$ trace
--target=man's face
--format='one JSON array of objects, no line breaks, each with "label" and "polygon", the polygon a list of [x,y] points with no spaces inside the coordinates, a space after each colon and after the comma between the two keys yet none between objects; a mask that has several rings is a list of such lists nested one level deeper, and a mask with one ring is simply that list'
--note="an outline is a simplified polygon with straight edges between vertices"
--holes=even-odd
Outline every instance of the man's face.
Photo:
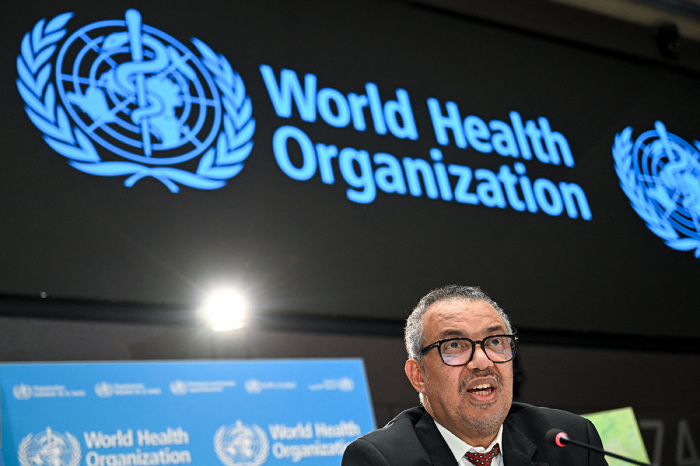
[{"label": "man's face", "polygon": [[[495,437],[511,406],[513,385],[513,362],[493,364],[477,344],[471,361],[465,366],[448,366],[442,363],[437,347],[431,350],[423,357],[423,367],[417,360],[409,360],[406,364],[406,372],[413,385],[423,396],[423,404],[434,419],[463,440],[474,446],[487,446]],[[490,335],[508,333],[504,321],[493,307],[485,302],[455,298],[435,303],[429,307],[424,316],[425,346],[442,339],[454,337],[466,337],[476,342]]]}]

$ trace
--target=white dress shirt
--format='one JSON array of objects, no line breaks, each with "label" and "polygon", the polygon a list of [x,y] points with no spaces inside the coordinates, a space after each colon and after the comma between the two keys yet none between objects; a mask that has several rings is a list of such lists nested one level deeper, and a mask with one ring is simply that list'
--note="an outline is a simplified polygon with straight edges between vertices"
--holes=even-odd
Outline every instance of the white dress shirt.
[{"label": "white dress shirt", "polygon": [[481,447],[473,447],[459,438],[447,429],[435,421],[436,426],[443,437],[454,456],[460,466],[473,466],[465,456],[467,452],[484,453],[492,449],[495,444],[498,443],[501,454],[492,459],[491,466],[504,466],[503,457],[503,445],[502,440],[503,426],[501,426],[495,439],[487,448]]}]

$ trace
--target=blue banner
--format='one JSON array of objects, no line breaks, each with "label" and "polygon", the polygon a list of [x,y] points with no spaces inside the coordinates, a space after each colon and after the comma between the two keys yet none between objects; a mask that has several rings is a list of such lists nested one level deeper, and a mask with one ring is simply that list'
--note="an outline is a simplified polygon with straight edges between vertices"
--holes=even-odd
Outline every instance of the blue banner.
[{"label": "blue banner", "polygon": [[375,428],[371,402],[362,360],[267,360],[245,361],[13,364],[0,365],[1,465],[101,466],[193,464],[197,465],[254,466],[266,464],[339,465],[344,448],[353,439]]}]

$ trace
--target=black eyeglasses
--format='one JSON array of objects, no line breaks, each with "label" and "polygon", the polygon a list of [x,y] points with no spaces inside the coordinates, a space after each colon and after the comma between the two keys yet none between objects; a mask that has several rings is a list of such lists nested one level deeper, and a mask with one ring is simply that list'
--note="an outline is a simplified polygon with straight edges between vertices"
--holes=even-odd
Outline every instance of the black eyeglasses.
[{"label": "black eyeglasses", "polygon": [[449,366],[460,366],[467,365],[472,359],[476,345],[480,345],[487,358],[495,363],[503,363],[511,361],[515,355],[515,349],[518,341],[517,332],[512,333],[514,334],[493,335],[485,337],[483,340],[475,341],[464,337],[443,339],[429,345],[424,348],[420,351],[420,355],[423,356],[432,349],[437,347],[443,363]]}]

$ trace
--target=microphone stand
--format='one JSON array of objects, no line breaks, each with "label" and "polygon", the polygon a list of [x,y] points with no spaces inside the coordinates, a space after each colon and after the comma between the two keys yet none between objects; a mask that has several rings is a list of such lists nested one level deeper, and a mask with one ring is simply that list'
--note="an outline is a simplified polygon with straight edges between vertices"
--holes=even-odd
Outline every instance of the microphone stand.
[{"label": "microphone stand", "polygon": [[609,452],[595,446],[573,440],[567,436],[563,435],[558,436],[558,440],[563,444],[570,444],[589,449],[603,454],[609,456],[631,463],[643,466],[658,466],[652,463],[646,463],[635,460],[615,453]]}]

